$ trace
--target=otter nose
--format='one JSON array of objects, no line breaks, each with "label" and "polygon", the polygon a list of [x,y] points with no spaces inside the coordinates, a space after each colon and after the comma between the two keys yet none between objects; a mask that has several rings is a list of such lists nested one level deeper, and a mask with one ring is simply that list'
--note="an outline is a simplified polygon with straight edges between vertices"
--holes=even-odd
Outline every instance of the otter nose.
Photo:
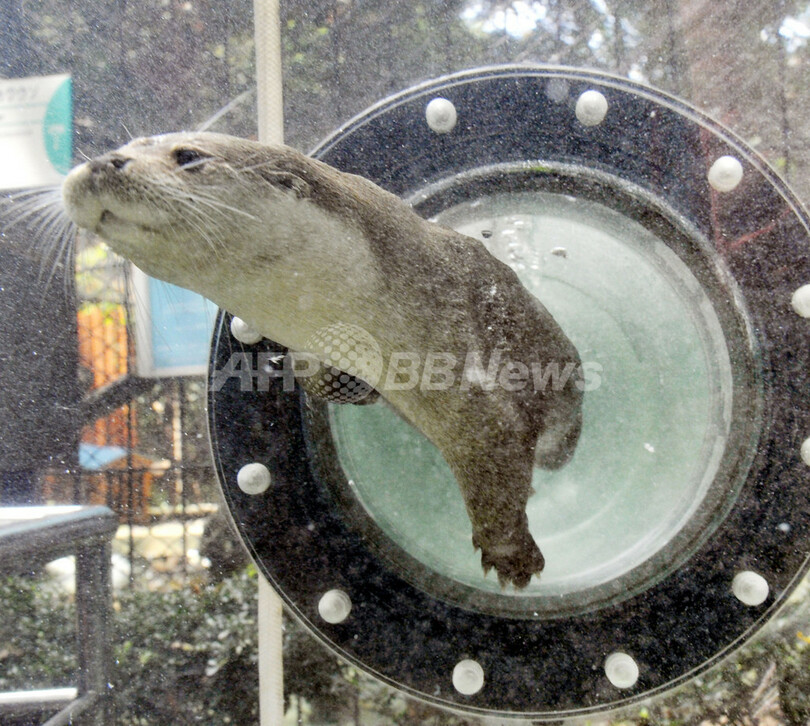
[{"label": "otter nose", "polygon": [[102,172],[111,168],[118,170],[122,170],[131,159],[121,154],[112,152],[95,158],[88,162],[91,172],[96,173]]}]

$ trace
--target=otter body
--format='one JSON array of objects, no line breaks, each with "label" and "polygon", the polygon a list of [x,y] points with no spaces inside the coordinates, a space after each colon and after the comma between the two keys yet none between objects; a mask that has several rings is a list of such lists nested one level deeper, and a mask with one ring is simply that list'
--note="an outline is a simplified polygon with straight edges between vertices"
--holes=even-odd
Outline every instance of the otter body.
[{"label": "otter body", "polygon": [[[479,241],[423,220],[401,200],[363,178],[341,172],[286,147],[265,145],[224,135],[200,133],[143,138],[73,169],[62,187],[65,210],[77,225],[92,231],[150,275],[199,292],[279,344],[328,360],[313,342],[319,330],[338,324],[357,326],[371,334],[387,363],[396,352],[450,356],[456,361],[477,360],[486,367],[493,357],[532,370],[550,365],[578,370],[559,387],[518,385],[509,376],[483,384],[460,377],[451,387],[379,386],[379,393],[439,448],[457,478],[472,525],[474,546],[481,548],[483,569],[496,568],[500,582],[522,587],[543,568],[543,558],[530,534],[525,511],[534,463],[551,469],[564,465],[574,452],[581,425],[580,361],[576,350],[546,309],[521,284],[512,270],[494,258]],[[351,374],[373,379],[362,367]]]}]

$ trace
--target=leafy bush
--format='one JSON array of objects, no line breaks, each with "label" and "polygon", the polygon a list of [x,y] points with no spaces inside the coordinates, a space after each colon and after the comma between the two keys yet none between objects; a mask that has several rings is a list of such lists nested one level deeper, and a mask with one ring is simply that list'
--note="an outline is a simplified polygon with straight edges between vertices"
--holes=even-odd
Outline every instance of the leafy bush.
[{"label": "leafy bush", "polygon": [[[118,722],[123,726],[141,726],[159,724],[248,724],[257,721],[256,573],[244,571],[215,585],[164,592],[124,591],[116,601],[111,637],[113,644],[112,688]],[[59,593],[50,581],[31,578],[8,578],[0,582],[0,601],[7,616],[0,624],[0,690],[17,690],[69,685],[76,683],[75,610],[68,596]]]},{"label": "leafy bush", "polygon": [[0,691],[60,687],[75,684],[77,667],[75,655],[75,612],[71,600],[50,581],[41,581],[32,577],[0,577],[0,603],[4,615],[0,620]]},{"label": "leafy bush", "polygon": [[[117,594],[112,625],[113,660],[111,678],[117,723],[122,726],[250,724],[258,721],[257,622],[257,574],[251,565],[216,583],[194,585],[166,592],[128,590]],[[75,684],[77,667],[75,652],[75,611],[71,598],[47,580],[29,577],[0,579],[0,602],[7,617],[0,622],[0,690],[22,690]],[[310,710],[325,713],[353,712],[357,704],[352,672],[292,621],[285,619],[284,647],[285,661],[285,697],[288,703],[306,700]]]},{"label": "leafy bush", "polygon": [[243,571],[214,585],[178,589],[169,593],[132,590],[122,593],[116,604],[113,641],[114,647],[113,691],[118,721],[121,725],[142,726],[157,724],[249,724],[257,721],[258,707],[256,596],[257,587],[254,573]]}]

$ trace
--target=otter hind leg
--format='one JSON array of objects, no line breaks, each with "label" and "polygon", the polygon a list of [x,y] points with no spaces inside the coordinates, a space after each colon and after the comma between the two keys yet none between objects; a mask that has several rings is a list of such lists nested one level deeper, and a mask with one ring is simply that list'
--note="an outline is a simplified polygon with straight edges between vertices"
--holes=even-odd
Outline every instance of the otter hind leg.
[{"label": "otter hind leg", "polygon": [[540,573],[544,566],[544,558],[530,532],[525,509],[531,492],[531,478],[533,466],[533,449],[525,445],[517,447],[503,442],[491,442],[477,452],[466,451],[467,456],[459,457],[458,452],[450,451],[445,453],[461,489],[473,530],[473,546],[481,551],[481,562],[485,575],[492,567],[496,570],[499,582],[503,588],[511,583],[518,589],[526,588],[533,576]]}]

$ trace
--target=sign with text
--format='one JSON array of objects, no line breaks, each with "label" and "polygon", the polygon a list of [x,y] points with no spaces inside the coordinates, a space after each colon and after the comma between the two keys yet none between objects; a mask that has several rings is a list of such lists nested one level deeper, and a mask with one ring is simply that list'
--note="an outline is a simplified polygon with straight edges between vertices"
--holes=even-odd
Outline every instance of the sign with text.
[{"label": "sign with text", "polygon": [[0,80],[0,189],[17,189],[59,184],[70,169],[72,158],[72,82],[68,74]]}]

